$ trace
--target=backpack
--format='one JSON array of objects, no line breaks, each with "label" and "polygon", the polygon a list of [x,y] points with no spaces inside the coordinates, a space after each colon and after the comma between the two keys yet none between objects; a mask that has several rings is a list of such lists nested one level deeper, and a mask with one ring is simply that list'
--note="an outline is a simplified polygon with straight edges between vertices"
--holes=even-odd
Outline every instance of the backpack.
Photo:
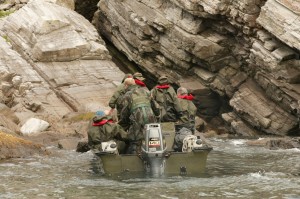
[{"label": "backpack", "polygon": [[187,128],[183,127],[177,132],[176,133],[174,140],[174,145],[173,147],[175,151],[179,151],[181,152],[183,146],[183,142],[186,136],[191,135],[192,135],[192,131]]},{"label": "backpack", "polygon": [[149,95],[147,95],[147,93],[142,90],[138,89],[134,89],[136,90],[133,90],[131,96],[132,100],[131,113],[135,111],[137,108],[144,107],[151,107]]}]

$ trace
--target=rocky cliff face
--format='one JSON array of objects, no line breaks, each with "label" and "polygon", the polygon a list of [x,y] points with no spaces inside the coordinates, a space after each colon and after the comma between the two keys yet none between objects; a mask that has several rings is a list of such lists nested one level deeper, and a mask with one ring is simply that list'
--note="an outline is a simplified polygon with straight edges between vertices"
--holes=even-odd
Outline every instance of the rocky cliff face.
[{"label": "rocky cliff face", "polygon": [[124,75],[111,60],[111,56],[106,48],[105,44],[92,24],[82,16],[70,9],[75,5],[69,5],[68,1],[57,1],[68,7],[64,7],[49,1],[32,0],[21,8],[1,20],[0,33],[0,61],[1,103],[5,104],[13,110],[20,120],[21,125],[31,117],[37,117],[44,119],[53,124],[67,114],[76,111],[94,111],[108,107],[107,103],[112,94],[117,84],[119,84]]},{"label": "rocky cliff face", "polygon": [[[299,109],[300,90],[299,29],[299,2],[291,0],[250,0],[238,1],[216,0],[102,0],[98,1],[66,0],[32,0],[28,2],[24,0],[17,4],[2,3],[0,9],[12,11],[14,7],[20,9],[0,20],[0,59],[1,103],[6,105],[17,115],[16,124],[21,124],[31,117],[39,117],[50,122],[60,120],[64,115],[77,111],[93,111],[106,108],[109,99],[116,86],[124,76],[112,61],[104,42],[98,33],[107,39],[130,60],[136,63],[154,81],[159,75],[167,74],[173,83],[186,87],[195,94],[197,106],[201,115],[213,117],[220,114],[232,133],[248,136],[260,133],[286,135],[299,132],[296,109]],[[93,16],[92,24],[72,9],[76,6],[77,11],[90,20]]]},{"label": "rocky cliff face", "polygon": [[[138,64],[143,70],[154,78],[164,73],[169,75],[173,82],[188,87],[200,99],[202,94],[212,91],[228,101],[232,111],[228,112],[219,112],[230,128],[232,132],[243,135],[252,135],[261,132],[268,134],[286,135],[292,133],[300,134],[297,122],[297,107],[299,110],[300,96],[300,62],[299,57],[300,25],[299,14],[300,2],[292,0],[260,0],[256,1],[248,0],[242,1],[212,0],[157,0],[153,1],[145,0],[99,0],[98,9],[93,18],[93,23],[101,34],[109,40],[131,60]],[[211,106],[204,100],[195,102],[204,113],[206,108]]]}]

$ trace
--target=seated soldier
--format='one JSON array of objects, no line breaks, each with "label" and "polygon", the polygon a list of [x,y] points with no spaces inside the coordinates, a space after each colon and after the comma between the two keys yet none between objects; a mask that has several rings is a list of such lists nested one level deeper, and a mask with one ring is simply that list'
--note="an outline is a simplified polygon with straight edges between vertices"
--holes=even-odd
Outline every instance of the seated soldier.
[{"label": "seated soldier", "polygon": [[126,150],[126,146],[125,142],[127,139],[127,134],[120,125],[114,122],[111,116],[106,114],[102,111],[97,111],[95,116],[92,119],[92,120],[89,125],[88,132],[88,144],[92,150],[99,151],[101,151],[101,144],[102,142],[106,142],[112,140],[116,142],[117,144],[118,152],[121,154],[125,152]]},{"label": "seated soldier", "polygon": [[151,99],[149,91],[145,89],[145,87],[136,84],[136,80],[128,78],[125,81],[125,86],[127,91],[123,98],[123,108],[120,115],[120,119],[119,123],[127,130],[128,129],[129,146],[127,152],[131,154],[139,153],[144,137],[143,131],[146,124],[152,123],[156,122],[156,117],[152,109]]}]

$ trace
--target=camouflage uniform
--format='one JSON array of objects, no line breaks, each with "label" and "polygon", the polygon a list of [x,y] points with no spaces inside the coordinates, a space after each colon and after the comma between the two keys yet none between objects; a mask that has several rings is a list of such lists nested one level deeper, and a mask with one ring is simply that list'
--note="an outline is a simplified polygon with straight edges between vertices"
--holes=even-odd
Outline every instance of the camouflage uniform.
[{"label": "camouflage uniform", "polygon": [[88,145],[89,145],[91,149],[96,149],[100,150],[101,148],[101,142],[106,142],[112,140],[116,141],[118,148],[119,153],[124,153],[125,149],[125,142],[123,141],[127,140],[128,134],[123,130],[121,126],[116,123],[114,123],[111,116],[97,116],[96,114],[92,120],[89,125],[88,132]]},{"label": "camouflage uniform", "polygon": [[122,98],[126,91],[124,84],[122,84],[118,86],[116,91],[114,93],[109,102],[109,107],[113,109],[115,109],[116,107],[117,112],[117,116],[119,120],[120,118],[120,113],[122,109]]},{"label": "camouflage uniform", "polygon": [[121,83],[117,88],[117,89],[114,93],[109,102],[109,107],[113,109],[115,109],[116,107],[118,119],[120,119],[120,113],[122,109],[122,98],[126,91],[125,85],[123,83],[126,78],[132,77],[132,75],[130,74],[126,74],[122,81],[122,85]]},{"label": "camouflage uniform", "polygon": [[194,97],[193,95],[189,94],[179,94],[178,97],[179,102],[183,112],[182,111],[183,115],[181,118],[180,125],[177,126],[181,127],[185,127],[192,131],[193,135],[195,131],[195,118],[197,110],[197,108],[192,101],[193,101]]},{"label": "camouflage uniform", "polygon": [[182,109],[181,108],[175,91],[172,86],[171,87],[168,83],[167,77],[163,76],[159,78],[159,84],[152,89],[151,91],[151,95],[154,100],[159,104],[161,110],[161,114],[160,118],[161,122],[176,122],[180,117],[182,113]]},{"label": "camouflage uniform", "polygon": [[133,74],[133,78],[135,81],[135,83],[147,91],[149,91],[149,90],[144,82],[145,78],[143,77],[141,73],[137,72]]},{"label": "camouflage uniform", "polygon": [[120,125],[129,124],[128,132],[128,136],[130,144],[129,149],[127,153],[133,153],[138,152],[141,145],[141,143],[144,138],[143,132],[145,124],[152,123],[156,123],[156,118],[151,107],[150,97],[150,93],[143,88],[138,85],[130,85],[126,93],[123,98],[123,108],[120,115],[120,122],[119,120]]}]

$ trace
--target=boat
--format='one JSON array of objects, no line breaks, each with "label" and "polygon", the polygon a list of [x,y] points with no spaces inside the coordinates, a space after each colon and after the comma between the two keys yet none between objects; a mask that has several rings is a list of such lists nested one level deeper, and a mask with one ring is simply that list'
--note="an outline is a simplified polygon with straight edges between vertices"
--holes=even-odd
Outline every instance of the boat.
[{"label": "boat", "polygon": [[186,136],[183,142],[182,152],[175,152],[173,149],[175,134],[175,124],[171,122],[167,122],[165,123],[155,123],[147,124],[145,128],[145,140],[143,141],[141,153],[137,154],[118,154],[116,144],[114,141],[104,142],[102,144],[102,150],[95,153],[95,154],[101,162],[102,171],[105,175],[112,176],[120,175],[128,173],[133,174],[146,174],[152,176],[198,176],[205,173],[207,157],[212,148],[198,135],[192,135]]}]

